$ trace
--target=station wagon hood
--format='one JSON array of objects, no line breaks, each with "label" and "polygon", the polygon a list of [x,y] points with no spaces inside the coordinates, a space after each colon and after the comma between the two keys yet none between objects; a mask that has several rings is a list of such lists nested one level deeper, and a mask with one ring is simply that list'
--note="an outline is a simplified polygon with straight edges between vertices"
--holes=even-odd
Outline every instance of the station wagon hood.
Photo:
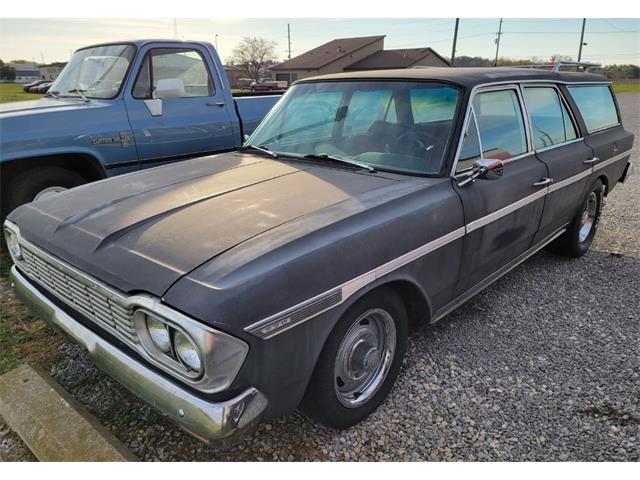
[{"label": "station wagon hood", "polygon": [[144,291],[160,296],[178,279],[204,263],[259,235],[273,231],[288,222],[308,216],[345,201],[358,204],[358,197],[388,187],[404,183],[398,181],[398,176],[372,174],[299,162],[276,161],[255,155],[229,153],[186,161],[89,184],[19,208],[8,217],[20,227],[24,238],[81,270],[123,291],[129,292]]}]

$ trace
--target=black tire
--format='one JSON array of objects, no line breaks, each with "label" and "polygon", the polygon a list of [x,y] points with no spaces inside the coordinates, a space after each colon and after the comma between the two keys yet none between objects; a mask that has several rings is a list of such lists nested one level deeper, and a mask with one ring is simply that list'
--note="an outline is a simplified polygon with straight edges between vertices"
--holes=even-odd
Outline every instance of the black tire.
[{"label": "black tire", "polygon": [[[598,227],[603,205],[604,189],[603,183],[598,179],[592,186],[573,220],[569,225],[566,232],[549,245],[549,249],[555,253],[560,255],[577,258],[582,256],[587,253],[593,241]],[[582,219],[589,202],[595,194],[595,214],[592,225],[585,238],[581,238],[580,233],[582,226]]]},{"label": "black tire", "polygon": [[[396,380],[406,351],[408,324],[406,309],[400,297],[389,288],[383,287],[360,299],[345,312],[328,338],[319,358],[301,404],[301,410],[311,418],[327,426],[338,429],[349,428],[367,417],[381,404]],[[375,309],[377,311],[385,311],[389,313],[395,326],[395,350],[387,372],[376,390],[363,405],[347,407],[339,400],[336,385],[337,380],[335,374],[336,358],[343,340],[351,328],[362,315]]]},{"label": "black tire", "polygon": [[61,167],[53,166],[37,167],[25,170],[9,181],[7,185],[6,200],[2,213],[3,219],[14,209],[21,205],[33,201],[37,194],[50,187],[59,186],[57,187],[71,188],[88,182],[83,176],[70,170]]}]

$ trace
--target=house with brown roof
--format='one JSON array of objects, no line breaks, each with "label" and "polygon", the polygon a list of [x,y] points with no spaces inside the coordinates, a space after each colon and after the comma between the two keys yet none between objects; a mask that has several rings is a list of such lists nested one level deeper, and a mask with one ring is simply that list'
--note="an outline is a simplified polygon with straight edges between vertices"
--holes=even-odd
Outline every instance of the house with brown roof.
[{"label": "house with brown roof", "polygon": [[275,66],[271,68],[276,80],[292,82],[303,78],[346,71],[409,68],[420,66],[449,66],[449,61],[429,47],[408,49],[384,50],[384,35],[378,36],[335,39],[331,41]]}]

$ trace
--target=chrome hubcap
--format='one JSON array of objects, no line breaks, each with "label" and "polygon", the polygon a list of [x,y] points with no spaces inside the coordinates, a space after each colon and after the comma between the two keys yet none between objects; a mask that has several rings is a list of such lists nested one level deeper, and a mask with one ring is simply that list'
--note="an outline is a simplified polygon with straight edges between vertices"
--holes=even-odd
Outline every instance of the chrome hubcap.
[{"label": "chrome hubcap", "polygon": [[37,193],[33,201],[36,201],[48,198],[56,194],[66,190],[66,188],[65,187],[57,186],[51,186]]},{"label": "chrome hubcap", "polygon": [[596,215],[597,205],[597,196],[595,192],[592,192],[589,196],[585,205],[584,210],[582,214],[579,232],[579,240],[581,243],[585,241],[589,235],[593,227]]},{"label": "chrome hubcap", "polygon": [[385,310],[377,308],[369,310],[362,314],[353,324],[347,332],[339,347],[334,367],[335,379],[335,389],[339,402],[349,408],[355,408],[367,402],[376,392],[384,381],[392,362],[396,344],[396,333],[395,324],[390,314]]}]

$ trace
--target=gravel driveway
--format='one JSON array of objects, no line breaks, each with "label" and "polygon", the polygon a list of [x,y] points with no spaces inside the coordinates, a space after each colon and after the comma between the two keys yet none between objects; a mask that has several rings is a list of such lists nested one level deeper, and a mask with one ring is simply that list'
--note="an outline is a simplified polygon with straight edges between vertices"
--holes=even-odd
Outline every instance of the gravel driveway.
[{"label": "gravel driveway", "polygon": [[[315,424],[298,413],[262,425],[233,450],[219,453],[188,437],[93,367],[80,347],[63,344],[63,359],[51,367],[51,374],[120,438],[140,459],[183,460],[520,460],[640,460],[640,297],[640,170],[627,184],[617,187],[608,199],[593,250],[582,259],[568,259],[541,252],[437,324],[412,331],[406,359],[397,384],[382,407],[367,420],[347,431],[337,432]],[[619,99],[627,127],[639,135],[640,94],[620,94]],[[633,158],[639,158],[637,140]]]}]

